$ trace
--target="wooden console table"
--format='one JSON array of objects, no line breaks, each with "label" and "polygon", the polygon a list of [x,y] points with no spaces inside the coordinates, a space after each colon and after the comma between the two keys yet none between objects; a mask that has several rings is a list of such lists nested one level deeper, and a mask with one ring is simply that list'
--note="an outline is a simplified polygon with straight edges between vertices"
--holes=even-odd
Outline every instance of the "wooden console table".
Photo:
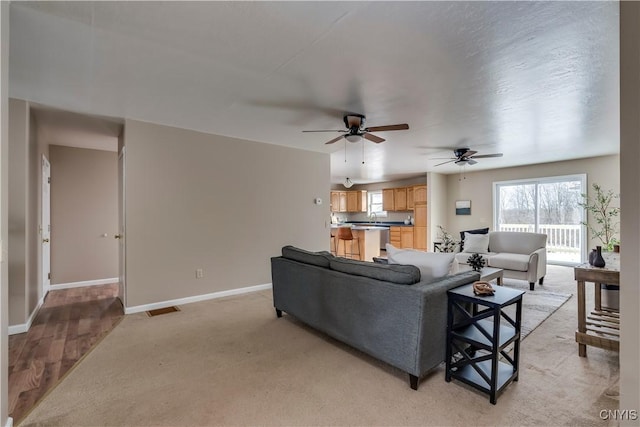
[{"label": "wooden console table", "polygon": [[[575,339],[579,346],[579,357],[586,357],[586,346],[589,345],[619,352],[619,328],[620,320],[618,311],[603,308],[601,304],[601,284],[620,285],[619,274],[619,263],[617,259],[610,259],[604,268],[597,268],[585,263],[574,268],[574,276],[577,283],[578,305],[578,329],[575,334]],[[587,281],[595,283],[594,294],[594,309],[588,316],[586,312],[585,289]]]}]

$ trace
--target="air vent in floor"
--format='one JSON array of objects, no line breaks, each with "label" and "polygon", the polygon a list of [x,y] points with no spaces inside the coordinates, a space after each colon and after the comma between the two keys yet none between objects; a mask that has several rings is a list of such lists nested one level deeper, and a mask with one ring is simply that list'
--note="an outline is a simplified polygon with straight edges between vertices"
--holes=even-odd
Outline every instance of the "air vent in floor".
[{"label": "air vent in floor", "polygon": [[171,307],[168,307],[152,310],[147,311],[148,316],[151,317],[174,312],[180,311],[179,307],[173,306],[169,306]]}]

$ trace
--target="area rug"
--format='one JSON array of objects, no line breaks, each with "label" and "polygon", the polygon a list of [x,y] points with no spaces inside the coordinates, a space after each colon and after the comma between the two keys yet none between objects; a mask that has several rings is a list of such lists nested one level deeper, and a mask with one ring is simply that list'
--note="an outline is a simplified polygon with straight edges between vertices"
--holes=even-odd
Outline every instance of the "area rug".
[{"label": "area rug", "polygon": [[[571,294],[551,292],[543,290],[536,284],[536,290],[532,291],[528,290],[528,283],[524,282],[524,286],[508,282],[504,285],[516,289],[527,290],[523,297],[523,305],[521,329],[521,337],[523,339],[539,326],[573,296]],[[515,308],[510,307],[505,311],[513,316],[515,312]]]}]

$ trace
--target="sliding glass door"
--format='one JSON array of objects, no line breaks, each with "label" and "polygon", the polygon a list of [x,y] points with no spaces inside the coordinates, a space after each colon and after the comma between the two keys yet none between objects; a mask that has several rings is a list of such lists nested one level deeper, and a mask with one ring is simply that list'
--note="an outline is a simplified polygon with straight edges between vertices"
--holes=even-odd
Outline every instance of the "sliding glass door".
[{"label": "sliding glass door", "polygon": [[566,176],[494,183],[494,229],[501,231],[513,231],[534,232],[547,234],[547,255],[549,263],[570,265],[583,262],[586,256],[585,238],[587,233],[581,224],[584,214],[584,209],[578,205],[582,200],[581,194],[586,192],[586,175]]}]

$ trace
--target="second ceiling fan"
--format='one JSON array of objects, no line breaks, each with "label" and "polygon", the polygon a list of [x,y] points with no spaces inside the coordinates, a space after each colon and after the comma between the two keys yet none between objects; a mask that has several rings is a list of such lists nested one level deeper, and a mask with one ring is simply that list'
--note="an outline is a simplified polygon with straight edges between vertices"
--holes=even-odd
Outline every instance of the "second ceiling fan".
[{"label": "second ceiling fan", "polygon": [[[456,157],[448,158],[446,157],[447,161],[440,163],[434,166],[439,166],[445,164],[453,162],[460,166],[469,165],[473,165],[479,163],[474,159],[487,158],[491,158],[502,157],[503,153],[485,154],[477,155],[478,152],[467,148],[459,148],[452,151]],[[441,160],[445,160],[445,158],[440,158]]]},{"label": "second ceiling fan", "polygon": [[380,143],[385,141],[385,139],[372,134],[371,132],[379,132],[401,130],[405,130],[409,129],[408,124],[401,124],[381,126],[371,127],[363,127],[366,120],[365,115],[355,114],[346,114],[343,118],[346,130],[304,130],[301,132],[342,132],[343,134],[325,143],[326,144],[332,144],[344,138],[350,142],[358,142],[363,138],[376,143]]}]

